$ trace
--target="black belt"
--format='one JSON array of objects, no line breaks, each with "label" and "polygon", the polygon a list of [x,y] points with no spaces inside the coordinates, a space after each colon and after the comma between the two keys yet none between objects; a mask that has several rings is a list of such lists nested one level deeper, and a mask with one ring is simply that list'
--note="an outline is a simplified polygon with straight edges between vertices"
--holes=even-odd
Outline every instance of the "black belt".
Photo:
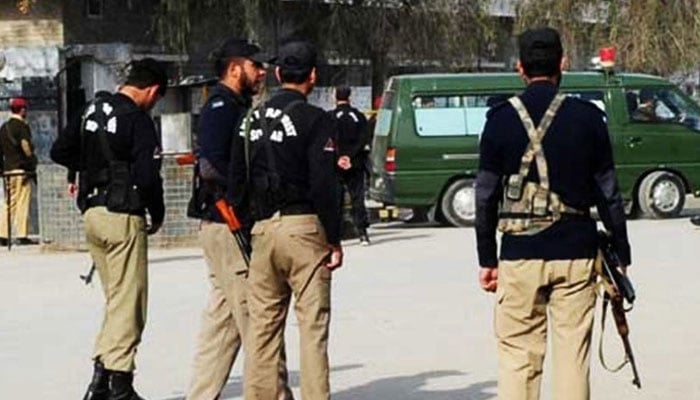
[{"label": "black belt", "polygon": [[279,213],[283,216],[293,215],[316,214],[312,206],[308,204],[292,204],[283,207],[279,209]]},{"label": "black belt", "polygon": [[[542,218],[551,217],[553,213],[549,213],[546,215],[540,216],[532,214],[526,213],[514,213],[504,212],[498,214],[499,218],[516,218],[520,219],[531,218]],[[582,214],[571,213],[567,212],[560,212],[560,220],[586,220],[590,219],[590,211],[582,211]]]},{"label": "black belt", "polygon": [[103,206],[107,206],[107,197],[106,190],[102,189],[97,189],[97,193],[88,195],[85,201],[86,208],[90,208]]}]

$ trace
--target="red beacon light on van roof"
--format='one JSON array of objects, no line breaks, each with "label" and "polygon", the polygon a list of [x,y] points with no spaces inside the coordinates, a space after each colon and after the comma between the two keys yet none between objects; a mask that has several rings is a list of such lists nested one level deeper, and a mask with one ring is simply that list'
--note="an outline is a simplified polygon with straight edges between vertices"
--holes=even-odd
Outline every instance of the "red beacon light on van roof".
[{"label": "red beacon light on van roof", "polygon": [[599,52],[600,62],[601,67],[605,69],[610,69],[614,68],[615,64],[616,50],[614,47],[610,46],[601,48]]}]

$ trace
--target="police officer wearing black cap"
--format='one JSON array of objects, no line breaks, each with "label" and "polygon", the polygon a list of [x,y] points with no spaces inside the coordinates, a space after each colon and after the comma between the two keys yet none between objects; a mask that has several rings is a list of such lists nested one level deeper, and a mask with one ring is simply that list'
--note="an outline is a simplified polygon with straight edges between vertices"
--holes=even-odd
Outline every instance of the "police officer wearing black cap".
[{"label": "police officer wearing black cap", "polygon": [[[53,145],[51,156],[54,161],[79,172],[79,184],[78,206],[84,214],[87,245],[100,277],[105,296],[105,314],[101,329],[96,341],[94,355],[94,375],[85,395],[84,400],[137,400],[142,399],[132,387],[135,355],[146,323],[148,283],[147,264],[147,234],[155,234],[163,223],[165,211],[162,180],[160,174],[161,160],[159,139],[153,122],[148,112],[165,93],[168,79],[165,70],[153,59],[148,58],[132,62],[125,83],[117,93],[97,100],[88,106],[82,118],[81,129],[65,131]],[[150,226],[146,222],[146,213],[150,214]]]},{"label": "police officer wearing black cap", "polygon": [[360,236],[360,243],[365,246],[370,244],[367,229],[369,225],[365,203],[366,186],[365,181],[367,154],[365,147],[368,142],[369,133],[367,119],[359,110],[351,106],[350,101],[351,89],[346,86],[339,86],[335,88],[336,108],[329,112],[336,120],[338,131],[338,166],[341,171],[341,178],[350,195],[352,206],[352,216],[355,227]]},{"label": "police officer wearing black cap", "polygon": [[[219,398],[241,346],[245,341],[248,319],[245,282],[247,267],[234,238],[215,207],[215,202],[225,197],[227,190],[227,176],[231,155],[232,136],[237,135],[237,124],[251,106],[252,98],[260,89],[265,77],[264,57],[259,47],[247,39],[232,38],[225,41],[212,55],[219,82],[213,89],[201,112],[197,141],[199,147],[195,171],[199,189],[191,199],[188,211],[190,216],[201,220],[199,236],[209,270],[211,285],[210,299],[204,311],[194,364],[194,370],[187,398],[191,400],[213,400]],[[286,387],[286,371],[284,360],[280,362],[280,380],[285,390],[278,399],[291,399],[291,392]],[[249,215],[243,204],[238,204],[236,211],[240,220],[249,221]]]},{"label": "police officer wearing black cap", "polygon": [[[625,266],[630,264],[630,253],[623,205],[616,178],[605,114],[591,103],[562,95],[557,89],[562,78],[563,50],[559,34],[551,28],[527,30],[519,38],[519,72],[528,86],[521,95],[513,97],[490,111],[481,139],[480,166],[476,184],[477,213],[476,228],[481,285],[484,290],[496,292],[495,328],[498,346],[498,399],[538,399],[547,339],[551,337],[553,349],[552,399],[585,400],[590,398],[589,381],[590,346],[596,296],[595,290],[594,263],[597,252],[596,222],[589,216],[589,209],[595,205],[604,224],[611,233],[620,259]],[[503,233],[500,260],[497,256],[496,229]]]},{"label": "police officer wearing black cap", "polygon": [[343,253],[340,243],[340,227],[341,219],[338,182],[336,174],[335,126],[332,118],[321,109],[307,103],[306,98],[316,83],[316,50],[310,42],[294,41],[282,45],[274,62],[281,89],[241,124],[241,136],[235,141],[230,177],[237,180],[229,185],[233,190],[231,199],[235,204],[246,182],[240,180],[247,172],[245,159],[249,160],[250,183],[248,189],[256,222],[252,230],[252,259],[248,278],[250,322],[244,381],[244,399],[275,400],[283,388],[278,383],[277,372],[284,335],[284,323],[293,294],[301,342],[301,397],[306,400],[330,399],[327,347],[329,335],[331,271],[341,266]]}]

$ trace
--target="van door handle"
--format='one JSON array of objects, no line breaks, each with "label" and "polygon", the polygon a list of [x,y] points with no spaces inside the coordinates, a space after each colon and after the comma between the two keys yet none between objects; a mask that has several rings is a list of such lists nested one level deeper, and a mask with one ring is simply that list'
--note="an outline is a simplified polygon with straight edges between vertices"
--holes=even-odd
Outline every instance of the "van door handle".
[{"label": "van door handle", "polygon": [[642,143],[643,140],[642,137],[636,136],[634,136],[627,139],[627,143],[628,147],[633,148],[637,145],[641,143]]}]

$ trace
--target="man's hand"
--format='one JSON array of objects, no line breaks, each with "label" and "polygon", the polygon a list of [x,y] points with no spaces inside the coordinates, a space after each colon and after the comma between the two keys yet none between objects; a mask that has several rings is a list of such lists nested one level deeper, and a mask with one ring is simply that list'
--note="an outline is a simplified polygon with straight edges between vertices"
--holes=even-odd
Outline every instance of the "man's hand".
[{"label": "man's hand", "polygon": [[482,289],[487,292],[495,292],[497,288],[498,284],[498,269],[495,267],[481,267],[479,275],[479,282]]},{"label": "man's hand", "polygon": [[161,227],[162,227],[162,223],[158,223],[160,224],[155,224],[149,225],[147,226],[146,231],[148,235],[152,235],[158,232]]},{"label": "man's hand", "polygon": [[68,185],[67,192],[69,196],[69,197],[74,198],[77,196],[78,190],[78,185],[74,183],[69,183]]},{"label": "man's hand", "polygon": [[328,262],[325,263],[325,267],[331,271],[342,266],[343,256],[343,251],[341,245],[330,245],[329,247],[331,251],[330,256],[329,254]]},{"label": "man's hand", "polygon": [[351,160],[349,156],[345,155],[346,156],[342,156],[338,159],[337,166],[343,170],[349,170],[352,166]]}]

